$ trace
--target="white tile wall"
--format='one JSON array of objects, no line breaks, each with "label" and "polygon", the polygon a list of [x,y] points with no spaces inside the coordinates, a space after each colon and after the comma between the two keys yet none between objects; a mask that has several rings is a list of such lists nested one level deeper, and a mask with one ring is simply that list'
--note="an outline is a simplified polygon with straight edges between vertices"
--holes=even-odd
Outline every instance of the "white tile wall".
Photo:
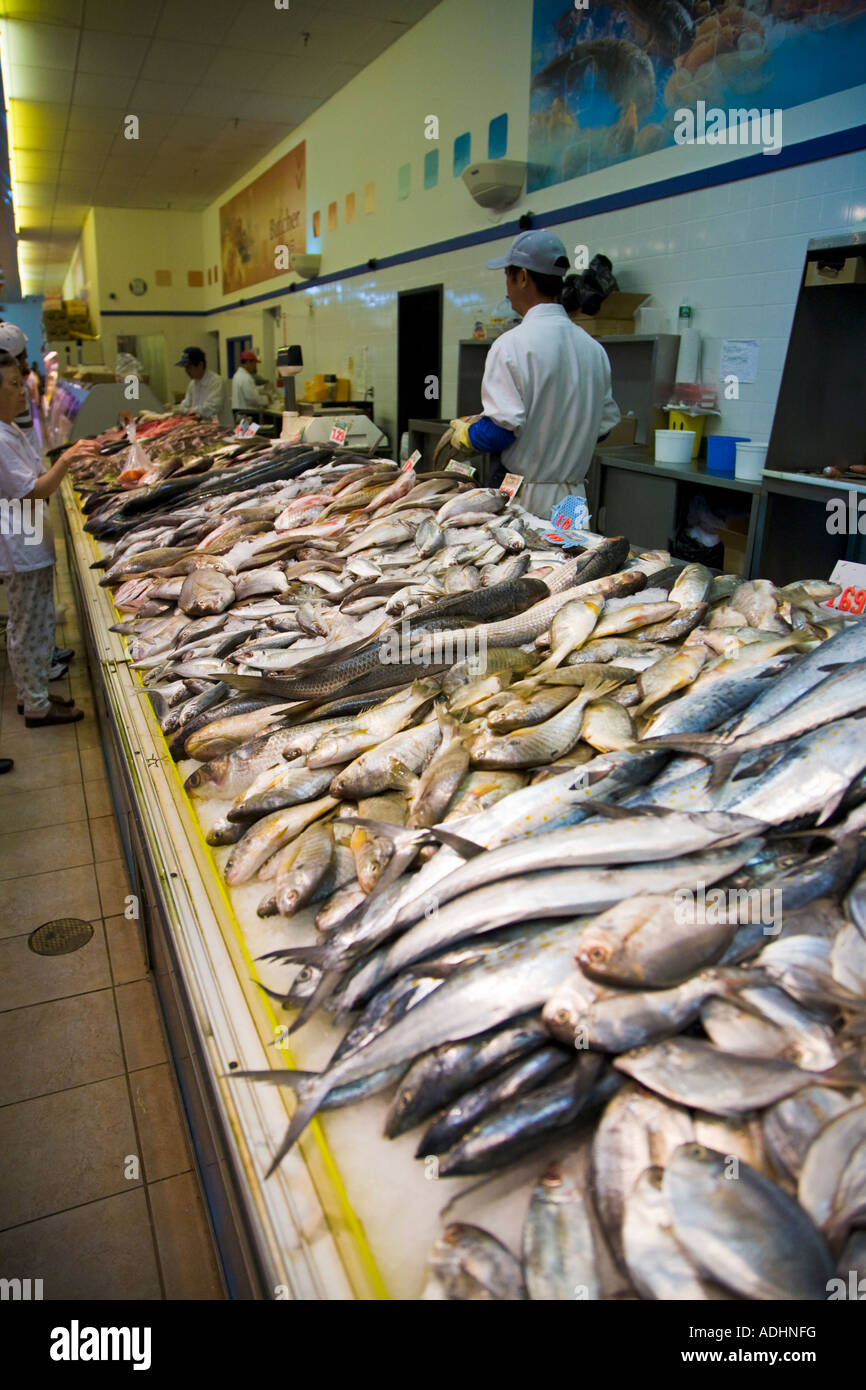
[{"label": "white tile wall", "polygon": [[[555,227],[569,249],[581,243],[611,256],[621,289],[651,292],[652,302],[667,311],[671,331],[675,331],[678,304],[684,300],[694,305],[698,330],[708,337],[756,338],[760,341],[759,377],[754,384],[741,384],[739,401],[724,401],[720,431],[766,438],[770,431],[807,243],[811,237],[841,233],[866,219],[866,153],[860,152],[763,175]],[[456,408],[457,341],[470,336],[476,318],[486,318],[505,292],[502,272],[487,271],[484,261],[507,247],[507,240],[426,259],[287,296],[281,301],[291,326],[288,341],[301,341],[305,358],[304,377],[329,370],[348,376],[347,359],[353,357],[352,386],[355,396],[373,386],[377,421],[394,438],[397,383],[397,291],[442,283],[445,289],[441,414],[447,418]],[[229,316],[214,315],[206,323],[231,332]]]}]

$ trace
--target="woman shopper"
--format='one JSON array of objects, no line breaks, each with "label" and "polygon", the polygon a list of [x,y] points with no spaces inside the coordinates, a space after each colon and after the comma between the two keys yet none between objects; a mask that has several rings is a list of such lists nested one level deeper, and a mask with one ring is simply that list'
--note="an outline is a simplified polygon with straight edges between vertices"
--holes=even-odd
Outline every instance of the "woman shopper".
[{"label": "woman shopper", "polygon": [[27,728],[75,722],[85,717],[72,701],[48,694],[48,681],[52,676],[55,617],[53,597],[54,546],[46,500],[58,489],[69,466],[62,457],[44,472],[14,421],[27,402],[20,366],[8,352],[0,351],[0,575],[5,583],[8,602],[7,651],[10,668]]}]

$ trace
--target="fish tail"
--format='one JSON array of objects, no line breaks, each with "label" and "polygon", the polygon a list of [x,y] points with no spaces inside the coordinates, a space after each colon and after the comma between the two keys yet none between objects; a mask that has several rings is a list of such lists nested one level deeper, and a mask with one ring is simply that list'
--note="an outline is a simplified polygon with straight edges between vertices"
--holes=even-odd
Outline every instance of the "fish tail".
[{"label": "fish tail", "polygon": [[305,1003],[302,1009],[287,1031],[291,1034],[301,1028],[320,1008],[330,997],[342,977],[342,972],[337,970],[331,970],[324,972],[316,987],[315,991]]},{"label": "fish tail", "polygon": [[281,960],[290,964],[308,964],[322,969],[328,964],[329,949],[327,945],[308,944],[300,946],[275,950],[257,958],[261,960]]}]

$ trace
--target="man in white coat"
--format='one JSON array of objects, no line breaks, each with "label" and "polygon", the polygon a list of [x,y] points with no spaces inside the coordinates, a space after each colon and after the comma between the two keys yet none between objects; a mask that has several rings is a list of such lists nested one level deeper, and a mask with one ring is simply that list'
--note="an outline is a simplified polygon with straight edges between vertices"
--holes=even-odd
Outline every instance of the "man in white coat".
[{"label": "man in white coat", "polygon": [[508,471],[526,478],[517,499],[531,512],[547,520],[553,505],[567,495],[586,496],[583,484],[596,444],[619,420],[621,414],[611,394],[610,363],[602,346],[571,321],[560,302],[563,279],[570,266],[564,243],[547,231],[534,230],[520,233],[505,256],[487,261],[489,269],[505,268],[507,297],[523,321],[494,341],[488,353],[481,389],[483,414],[474,420],[454,420],[442,443],[450,455],[465,458],[484,451],[500,455],[500,464],[491,481],[496,487]]},{"label": "man in white coat", "polygon": [[232,409],[236,411],[260,411],[268,405],[266,394],[257,387],[254,374],[256,366],[260,360],[252,349],[246,349],[240,355],[240,364],[232,378]]}]

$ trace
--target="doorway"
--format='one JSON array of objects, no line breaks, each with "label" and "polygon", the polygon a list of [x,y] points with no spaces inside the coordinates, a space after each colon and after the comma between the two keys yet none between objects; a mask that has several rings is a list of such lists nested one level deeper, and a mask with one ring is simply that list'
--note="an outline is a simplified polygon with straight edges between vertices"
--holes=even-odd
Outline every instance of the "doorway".
[{"label": "doorway", "polygon": [[439,285],[398,293],[398,371],[397,438],[395,445],[396,450],[411,418],[438,419],[442,417],[441,388],[443,286]]},{"label": "doorway", "polygon": [[227,372],[230,381],[241,364],[240,359],[242,351],[252,350],[252,335],[226,338]]}]

